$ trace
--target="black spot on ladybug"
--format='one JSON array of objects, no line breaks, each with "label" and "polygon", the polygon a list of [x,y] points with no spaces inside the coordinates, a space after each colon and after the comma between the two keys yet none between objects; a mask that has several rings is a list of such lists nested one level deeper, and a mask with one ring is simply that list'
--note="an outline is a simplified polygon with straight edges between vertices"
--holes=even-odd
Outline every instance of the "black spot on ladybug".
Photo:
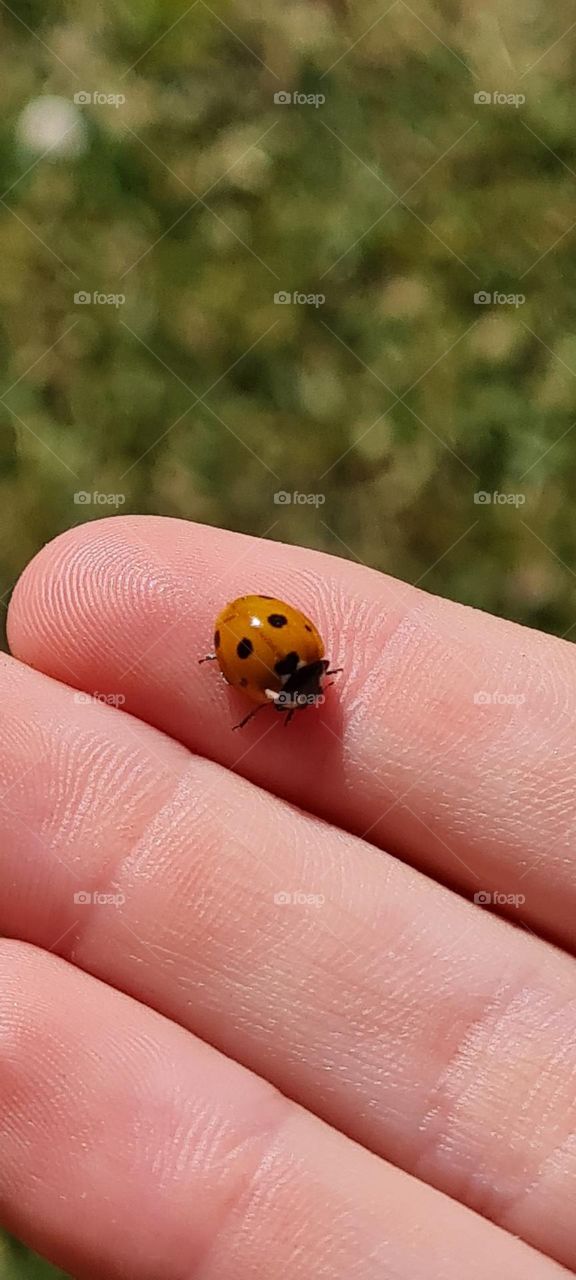
[{"label": "black spot on ladybug", "polygon": [[239,658],[244,659],[250,656],[253,651],[253,645],[250,639],[245,637],[238,643],[236,652]]},{"label": "black spot on ladybug", "polygon": [[246,687],[249,683],[247,678],[246,677],[242,677],[239,683],[241,687]]},{"label": "black spot on ladybug", "polygon": [[305,627],[306,631],[311,632],[312,632],[312,628],[309,624],[305,624]]},{"label": "black spot on ladybug", "polygon": [[220,645],[220,631],[216,630],[214,634],[214,648],[217,649]]},{"label": "black spot on ladybug", "polygon": [[290,676],[296,671],[299,661],[299,654],[295,651],[291,651],[283,658],[276,663],[274,668],[275,672],[281,676]]},{"label": "black spot on ladybug", "polygon": [[267,620],[270,625],[276,628],[281,628],[287,624],[287,619],[285,615],[279,614],[272,614],[268,616]]}]

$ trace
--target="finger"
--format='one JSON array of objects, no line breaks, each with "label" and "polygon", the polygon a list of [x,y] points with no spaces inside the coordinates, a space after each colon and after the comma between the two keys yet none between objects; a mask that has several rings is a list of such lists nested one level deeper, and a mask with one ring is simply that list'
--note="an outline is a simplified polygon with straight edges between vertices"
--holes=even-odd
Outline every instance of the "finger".
[{"label": "finger", "polygon": [[372,1156],[283,1099],[261,1081],[153,1013],[60,961],[22,944],[0,942],[0,1029],[3,1051],[0,1063],[0,1209],[5,1225],[83,1280],[115,1280],[128,1275],[150,1280],[167,1275],[176,1280],[246,1280],[257,1275],[272,1280],[302,1280],[320,1274],[328,1280],[380,1280],[384,1273],[406,1280],[459,1280],[464,1266],[469,1280],[485,1280],[497,1273],[514,1280],[558,1280],[567,1273],[510,1236]]},{"label": "finger", "polygon": [[196,757],[144,724],[95,703],[76,702],[74,692],[6,658],[0,668],[3,739],[0,754],[0,875],[8,890],[0,899],[0,931],[41,944],[167,1015],[248,1066],[349,1135],[495,1220],[570,1266],[576,1263],[576,1235],[571,1212],[576,1064],[576,987],[574,961],[517,929],[483,914],[394,859],[289,806],[213,763]]},{"label": "finger", "polygon": [[[363,835],[467,892],[525,899],[513,912],[571,946],[575,944],[574,772],[576,751],[575,656],[570,645],[435,598],[359,566],[311,552],[174,520],[127,517],[98,521],[68,532],[45,548],[27,569],[16,589],[9,615],[9,637],[15,655],[68,683],[125,698],[124,708],[273,790]],[[225,600],[254,589],[287,597],[313,616],[325,636],[330,658],[346,670],[325,709],[298,717],[284,734],[268,717],[273,740],[257,718],[240,744],[230,728],[248,708],[241,696],[226,689],[214,671],[196,663],[210,642],[215,614]]]}]

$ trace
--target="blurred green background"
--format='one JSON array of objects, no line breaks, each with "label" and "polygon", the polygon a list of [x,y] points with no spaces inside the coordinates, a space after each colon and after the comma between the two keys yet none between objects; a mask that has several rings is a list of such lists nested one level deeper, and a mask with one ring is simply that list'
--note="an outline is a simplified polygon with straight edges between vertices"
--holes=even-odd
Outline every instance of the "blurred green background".
[{"label": "blurred green background", "polygon": [[[342,554],[445,595],[559,634],[574,634],[575,523],[570,519],[576,455],[575,217],[576,169],[575,101],[576,29],[569,0],[530,0],[515,9],[503,0],[368,0],[285,3],[166,0],[57,0],[0,6],[2,58],[0,132],[0,593],[5,607],[21,569],[45,541],[78,522],[135,511],[190,518]],[[45,1277],[31,1258],[6,1242],[0,1277]]]},{"label": "blurred green background", "polygon": [[37,1256],[33,1254],[17,1241],[0,1236],[0,1280],[66,1280],[64,1274]]}]

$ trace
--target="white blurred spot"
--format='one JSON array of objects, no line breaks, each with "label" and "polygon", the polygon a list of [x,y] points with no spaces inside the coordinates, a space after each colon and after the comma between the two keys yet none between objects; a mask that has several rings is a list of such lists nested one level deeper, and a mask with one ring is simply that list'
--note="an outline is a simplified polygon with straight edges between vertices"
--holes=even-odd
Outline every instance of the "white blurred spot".
[{"label": "white blurred spot", "polygon": [[55,157],[75,157],[84,153],[87,147],[87,134],[86,125],[82,115],[75,104],[64,98],[51,95],[47,95],[31,100],[21,114],[16,126],[16,136],[21,145],[31,150],[41,153],[49,151]]}]

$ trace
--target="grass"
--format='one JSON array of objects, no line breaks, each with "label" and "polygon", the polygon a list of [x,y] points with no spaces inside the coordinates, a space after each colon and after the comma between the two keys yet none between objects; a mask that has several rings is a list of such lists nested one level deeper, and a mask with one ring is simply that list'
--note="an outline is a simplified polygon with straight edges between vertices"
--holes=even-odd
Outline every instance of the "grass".
[{"label": "grass", "polygon": [[[54,3],[49,16],[40,0],[23,0],[16,15],[1,9],[0,30],[5,56],[0,124],[2,270],[0,280],[0,592],[4,605],[23,567],[46,540],[82,521],[137,511],[195,519],[345,555],[455,599],[560,635],[573,635],[575,526],[569,519],[576,461],[576,379],[573,89],[576,43],[568,0],[532,5],[530,20],[502,1],[475,7],[454,0],[358,1],[332,0],[275,5],[174,0]],[[33,1263],[6,1244],[7,1276],[33,1276]],[[123,95],[125,102],[73,104],[75,93]],[[75,294],[96,292],[124,301],[75,303]],[[275,303],[281,291],[315,296],[316,302]],[[274,102],[275,93],[296,91],[317,102]],[[57,116],[68,110],[68,138],[58,143]],[[494,92],[526,100],[493,101]]]},{"label": "grass", "polygon": [[17,1241],[6,1236],[0,1236],[0,1280],[68,1280],[64,1274],[39,1257],[33,1254]]}]

